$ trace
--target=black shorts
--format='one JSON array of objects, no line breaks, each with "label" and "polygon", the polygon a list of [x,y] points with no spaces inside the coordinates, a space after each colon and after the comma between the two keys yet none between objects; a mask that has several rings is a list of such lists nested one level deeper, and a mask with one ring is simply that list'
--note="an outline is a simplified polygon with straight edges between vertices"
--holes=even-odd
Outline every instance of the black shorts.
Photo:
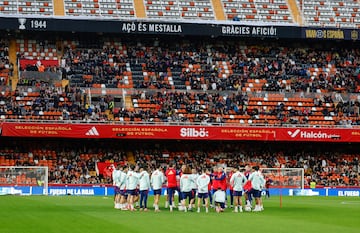
[{"label": "black shorts", "polygon": [[191,191],[187,192],[182,192],[182,199],[185,199],[189,197],[191,200],[193,197],[193,192]]}]

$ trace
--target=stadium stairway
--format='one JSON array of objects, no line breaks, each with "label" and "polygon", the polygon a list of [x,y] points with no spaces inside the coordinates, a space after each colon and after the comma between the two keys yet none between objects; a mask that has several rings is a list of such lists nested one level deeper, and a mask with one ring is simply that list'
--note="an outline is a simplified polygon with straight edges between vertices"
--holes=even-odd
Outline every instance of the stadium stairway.
[{"label": "stadium stairway", "polygon": [[293,21],[298,24],[302,26],[304,22],[303,18],[298,5],[296,0],[286,0],[289,10],[291,13],[293,17]]},{"label": "stadium stairway", "polygon": [[211,0],[212,2],[213,7],[215,15],[215,18],[218,20],[226,20],[226,19],[223,7],[222,2],[221,0]]},{"label": "stadium stairway", "polygon": [[65,14],[65,8],[64,1],[62,0],[54,0],[53,3],[53,11],[55,16],[64,16]]},{"label": "stadium stairway", "polygon": [[12,90],[15,90],[17,86],[18,80],[18,74],[17,57],[17,52],[16,41],[15,39],[11,39],[9,45],[9,57],[10,63],[14,64],[14,68],[12,77],[10,77],[11,81]]},{"label": "stadium stairway", "polygon": [[114,114],[109,111],[111,110],[108,109],[106,110],[105,111],[105,115],[106,115],[108,120],[111,121],[115,120],[114,119]]},{"label": "stadium stairway", "polygon": [[148,17],[146,15],[145,9],[144,2],[143,0],[134,0],[134,5],[135,13],[137,18],[144,18]]},{"label": "stadium stairway", "polygon": [[132,151],[128,151],[127,154],[127,159],[129,163],[134,164],[135,164],[135,157]]},{"label": "stadium stairway", "polygon": [[135,107],[133,105],[133,104],[131,95],[127,95],[125,98],[125,108],[127,109]]}]

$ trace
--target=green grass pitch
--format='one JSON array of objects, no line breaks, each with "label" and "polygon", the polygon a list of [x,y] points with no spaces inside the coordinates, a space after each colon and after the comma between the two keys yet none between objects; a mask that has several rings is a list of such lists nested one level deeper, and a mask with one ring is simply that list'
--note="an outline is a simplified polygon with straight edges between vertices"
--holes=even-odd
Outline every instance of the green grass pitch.
[{"label": "green grass pitch", "polygon": [[[49,196],[0,196],[0,233],[108,233],[112,232],[123,233],[143,232],[150,233],[161,233],[166,232],[171,233],[184,232],[188,233],[219,232],[223,233],[232,232],[271,233],[317,233],[321,232],[330,233],[360,233],[360,199],[349,197],[283,197],[283,204],[281,209],[279,205],[279,197],[273,197],[264,200],[265,211],[258,213],[254,212],[238,213],[233,213],[231,208],[222,213],[216,213],[212,209],[210,213],[180,212],[176,210],[172,213],[163,208],[160,213],[148,212],[133,212],[114,210],[112,197]],[[148,204],[152,206],[151,199]]]}]

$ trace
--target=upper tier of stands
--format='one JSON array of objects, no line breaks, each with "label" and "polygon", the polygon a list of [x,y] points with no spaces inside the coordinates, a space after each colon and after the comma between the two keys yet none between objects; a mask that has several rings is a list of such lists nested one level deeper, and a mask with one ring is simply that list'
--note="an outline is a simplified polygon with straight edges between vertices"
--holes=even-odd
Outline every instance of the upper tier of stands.
[{"label": "upper tier of stands", "polygon": [[4,1],[0,1],[0,15],[4,14],[7,15],[15,15],[20,14],[29,16],[32,15],[37,15],[52,16],[54,15],[53,6],[53,0],[40,0],[42,1],[34,0],[2,0]]},{"label": "upper tier of stands", "polygon": [[274,22],[278,22],[293,23],[293,20],[287,4],[285,0],[226,0],[222,0],[223,4],[225,13],[227,14],[227,18],[242,21],[247,21]]},{"label": "upper tier of stands", "polygon": [[132,0],[64,0],[65,14],[67,16],[83,16],[96,17],[129,18],[135,17],[134,5]]},{"label": "upper tier of stands", "polygon": [[194,1],[192,0],[147,0],[145,2],[146,10],[146,14],[148,18],[152,18],[167,19],[171,18],[180,19],[192,19],[211,20],[215,20],[215,18],[212,5],[211,0]]},{"label": "upper tier of stands", "polygon": [[358,0],[313,0],[309,1],[297,0],[205,0],[198,1],[190,0],[145,0],[141,1],[125,0],[63,0],[55,2],[52,0],[44,0],[40,1],[32,0],[21,0],[5,1],[0,1],[0,15],[23,15],[60,16],[106,18],[123,18],[127,19],[136,18],[162,19],[167,20],[171,19],[198,20],[233,20],[245,22],[293,23],[307,26],[360,28],[359,8],[360,4]]},{"label": "upper tier of stands", "polygon": [[358,0],[349,0],[345,1],[341,0],[317,0],[305,1],[297,0],[301,3],[300,7],[302,8],[303,15],[306,21],[308,26],[333,27],[347,27],[351,28],[355,27],[359,27],[360,23],[360,11],[359,13],[360,4]]}]

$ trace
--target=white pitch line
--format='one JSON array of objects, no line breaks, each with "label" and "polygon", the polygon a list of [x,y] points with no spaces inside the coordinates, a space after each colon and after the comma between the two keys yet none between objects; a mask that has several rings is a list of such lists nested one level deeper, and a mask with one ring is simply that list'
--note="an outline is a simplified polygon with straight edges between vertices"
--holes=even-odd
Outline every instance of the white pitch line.
[{"label": "white pitch line", "polygon": [[342,202],[341,203],[341,204],[348,205],[356,204],[360,204],[360,201],[344,201]]}]

